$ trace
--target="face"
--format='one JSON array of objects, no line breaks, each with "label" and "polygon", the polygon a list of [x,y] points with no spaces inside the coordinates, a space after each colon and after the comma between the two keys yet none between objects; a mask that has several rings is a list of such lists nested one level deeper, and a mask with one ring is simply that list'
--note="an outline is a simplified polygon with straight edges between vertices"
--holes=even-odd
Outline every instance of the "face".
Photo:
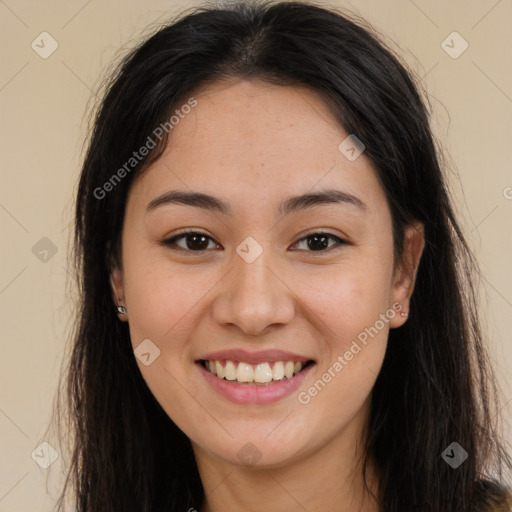
[{"label": "face", "polygon": [[[122,239],[122,264],[112,274],[119,301],[126,306],[131,340],[143,378],[167,414],[189,436],[197,453],[241,465],[253,460],[263,467],[276,467],[302,458],[349,434],[359,433],[366,420],[370,393],[381,367],[390,328],[397,328],[407,320],[398,311],[407,311],[415,272],[423,245],[421,231],[416,225],[407,230],[403,267],[394,263],[391,216],[386,198],[369,158],[351,151],[347,132],[338,124],[320,97],[308,89],[276,86],[257,81],[233,80],[212,85],[193,94],[198,104],[173,127],[165,153],[133,183],[127,201]],[[187,201],[184,194],[203,193],[216,199]],[[181,199],[168,194],[180,191]]]}]

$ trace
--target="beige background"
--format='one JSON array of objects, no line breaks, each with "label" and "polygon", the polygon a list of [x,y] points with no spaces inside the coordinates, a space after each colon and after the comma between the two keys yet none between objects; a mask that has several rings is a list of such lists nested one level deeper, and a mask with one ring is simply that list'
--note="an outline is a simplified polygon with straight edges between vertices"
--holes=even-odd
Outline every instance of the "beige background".
[{"label": "beige background", "polygon": [[[49,469],[41,469],[30,455],[45,438],[70,325],[70,301],[66,293],[68,229],[72,214],[72,196],[82,157],[82,143],[86,133],[86,107],[107,67],[122,47],[130,47],[154,22],[162,22],[185,7],[199,2],[163,1],[44,1],[0,0],[0,43],[2,62],[0,70],[1,156],[0,221],[3,248],[0,270],[1,353],[0,438],[0,512],[50,511],[60,483],[61,456]],[[510,266],[512,247],[512,40],[512,4],[509,0],[387,1],[372,0],[332,2],[356,10],[389,38],[421,78],[431,98],[436,132],[449,154],[451,183],[464,228],[480,262],[483,280],[481,309],[503,392],[503,412],[509,421],[512,415],[512,271]],[[58,49],[45,60],[30,47],[33,40],[45,30],[58,42]],[[467,50],[454,60],[440,44],[455,30],[470,44]],[[42,237],[50,238],[58,252],[43,263],[31,250]],[[460,49],[461,41],[453,40],[454,51]]]}]

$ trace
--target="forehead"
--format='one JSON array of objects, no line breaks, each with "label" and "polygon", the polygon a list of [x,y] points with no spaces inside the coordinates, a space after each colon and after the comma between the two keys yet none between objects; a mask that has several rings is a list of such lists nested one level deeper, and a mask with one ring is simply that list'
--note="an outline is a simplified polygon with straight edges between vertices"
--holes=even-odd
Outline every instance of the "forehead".
[{"label": "forehead", "polygon": [[341,136],[346,134],[324,102],[315,92],[303,87],[279,86],[260,81],[233,79],[223,82],[218,82],[198,91],[194,96],[198,103],[189,116],[184,117],[173,131],[169,150],[177,152],[182,147],[194,147],[198,156],[212,155],[215,162],[244,161],[250,160],[259,165],[275,161],[318,160],[321,153],[325,153],[325,161],[332,159],[333,152],[325,149],[337,149]]},{"label": "forehead", "polygon": [[383,194],[370,161],[363,152],[355,161],[349,160],[338,148],[349,135],[337,120],[324,101],[316,92],[304,87],[273,85],[259,80],[231,79],[200,88],[191,95],[197,102],[196,106],[180,116],[179,122],[171,129],[166,150],[143,174],[137,189],[150,199],[173,188],[197,190],[226,198],[228,202],[238,201],[243,193],[243,203],[248,204],[254,196],[254,207],[273,203],[273,196],[287,196],[327,188],[341,188],[346,192],[365,197],[364,203],[382,202]]}]

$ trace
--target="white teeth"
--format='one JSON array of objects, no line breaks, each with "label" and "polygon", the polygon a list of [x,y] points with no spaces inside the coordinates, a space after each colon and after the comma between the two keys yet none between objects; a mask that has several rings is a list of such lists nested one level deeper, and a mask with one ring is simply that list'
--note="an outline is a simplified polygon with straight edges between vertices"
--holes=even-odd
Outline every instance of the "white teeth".
[{"label": "white teeth", "polygon": [[224,376],[226,379],[231,381],[236,380],[236,375],[237,371],[235,367],[234,362],[230,360],[227,360],[224,369]]},{"label": "white teeth", "polygon": [[238,381],[241,382],[252,382],[254,379],[254,371],[253,367],[249,364],[241,362],[240,362],[237,369],[236,376]]},{"label": "white teeth", "polygon": [[283,379],[285,374],[284,371],[284,363],[281,361],[277,361],[279,362],[275,362],[272,371],[272,376],[273,380],[279,380]]},{"label": "white teeth", "polygon": [[224,369],[220,361],[215,361],[216,371],[217,376],[221,378],[224,378]]},{"label": "white teeth", "polygon": [[229,381],[237,381],[243,383],[253,383],[266,384],[272,381],[277,381],[291,378],[302,370],[304,366],[305,362],[283,361],[278,361],[273,363],[265,362],[253,365],[243,362],[237,362],[230,360],[226,360],[224,365],[220,360],[210,360],[205,362],[205,368],[215,375],[222,379],[224,378]]},{"label": "white teeth", "polygon": [[272,371],[270,367],[269,363],[262,363],[257,365],[256,364],[256,368],[254,372],[254,381],[260,383],[266,383],[272,381]]}]

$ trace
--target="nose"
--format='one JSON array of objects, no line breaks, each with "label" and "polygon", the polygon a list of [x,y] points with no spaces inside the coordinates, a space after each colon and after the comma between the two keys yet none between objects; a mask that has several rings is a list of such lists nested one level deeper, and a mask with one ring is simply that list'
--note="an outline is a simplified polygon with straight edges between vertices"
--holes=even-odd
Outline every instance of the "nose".
[{"label": "nose", "polygon": [[235,253],[234,258],[234,268],[226,275],[219,293],[212,306],[214,320],[221,326],[236,326],[245,334],[255,336],[265,335],[272,327],[281,326],[290,322],[295,312],[293,293],[277,265],[272,264],[270,250],[266,249],[255,261],[249,263]]}]

